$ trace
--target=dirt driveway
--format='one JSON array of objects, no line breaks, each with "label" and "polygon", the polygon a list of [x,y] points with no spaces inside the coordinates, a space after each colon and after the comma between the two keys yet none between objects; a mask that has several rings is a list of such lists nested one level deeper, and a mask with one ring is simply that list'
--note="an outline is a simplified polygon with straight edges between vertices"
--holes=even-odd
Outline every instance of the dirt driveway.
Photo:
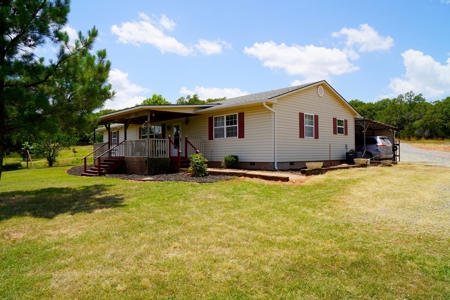
[{"label": "dirt driveway", "polygon": [[413,163],[418,163],[430,165],[436,165],[450,167],[450,152],[445,152],[430,150],[424,150],[406,143],[402,143],[400,149],[401,153],[400,162]]}]

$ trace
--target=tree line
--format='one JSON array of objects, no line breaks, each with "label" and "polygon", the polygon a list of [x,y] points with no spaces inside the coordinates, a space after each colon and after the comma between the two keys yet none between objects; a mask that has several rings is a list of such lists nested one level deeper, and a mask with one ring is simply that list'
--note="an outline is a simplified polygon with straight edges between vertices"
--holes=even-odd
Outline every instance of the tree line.
[{"label": "tree line", "polygon": [[450,138],[450,97],[432,102],[427,102],[421,93],[417,95],[411,91],[391,99],[387,98],[374,102],[364,102],[356,99],[349,101],[349,104],[359,112],[363,117],[394,126],[398,128],[398,137],[406,139],[416,138],[419,139],[446,139]]}]

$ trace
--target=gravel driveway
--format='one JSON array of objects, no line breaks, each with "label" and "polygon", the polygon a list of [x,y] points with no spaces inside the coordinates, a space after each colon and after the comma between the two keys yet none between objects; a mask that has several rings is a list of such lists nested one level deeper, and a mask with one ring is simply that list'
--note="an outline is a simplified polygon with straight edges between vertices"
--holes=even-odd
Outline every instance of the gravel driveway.
[{"label": "gravel driveway", "polygon": [[436,165],[450,167],[450,152],[443,152],[430,150],[426,150],[415,147],[406,143],[400,143],[400,162],[414,163],[418,163],[430,165]]}]

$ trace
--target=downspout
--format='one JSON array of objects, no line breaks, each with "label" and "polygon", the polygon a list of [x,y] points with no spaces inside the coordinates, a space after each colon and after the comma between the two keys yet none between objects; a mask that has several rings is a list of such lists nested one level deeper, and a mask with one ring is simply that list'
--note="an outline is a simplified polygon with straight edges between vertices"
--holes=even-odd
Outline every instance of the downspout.
[{"label": "downspout", "polygon": [[269,107],[266,103],[266,101],[263,102],[264,107],[271,111],[273,113],[274,119],[273,133],[274,137],[274,167],[278,172],[277,159],[277,117],[276,112],[273,108]]},{"label": "downspout", "polygon": [[149,140],[150,132],[150,118],[151,110],[147,111],[147,127],[146,131],[147,137],[146,135],[147,145],[147,158],[151,157],[150,156],[150,138]]}]

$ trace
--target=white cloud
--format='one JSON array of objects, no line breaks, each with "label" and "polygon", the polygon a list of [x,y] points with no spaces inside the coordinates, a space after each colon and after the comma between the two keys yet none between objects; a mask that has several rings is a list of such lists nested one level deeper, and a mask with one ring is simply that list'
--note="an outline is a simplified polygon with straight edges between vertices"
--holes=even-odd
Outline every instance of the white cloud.
[{"label": "white cloud", "polygon": [[118,35],[118,41],[125,44],[129,43],[138,46],[142,44],[150,44],[158,48],[162,53],[169,52],[184,56],[191,54],[193,50],[189,48],[172,37],[165,34],[163,29],[172,30],[177,24],[163,15],[159,21],[154,20],[145,14],[140,12],[141,21],[137,22],[127,22],[123,23],[119,26],[113,25],[111,29],[112,33]]},{"label": "white cloud", "polygon": [[450,58],[446,60],[447,65],[443,65],[435,61],[430,55],[425,55],[419,51],[410,49],[402,53],[404,64],[406,68],[406,72],[403,78],[395,78],[391,80],[389,87],[393,92],[392,96],[396,96],[411,91],[415,92],[417,94],[422,93],[425,98],[436,98],[444,95],[450,93]]},{"label": "white cloud", "polygon": [[138,46],[142,44],[149,44],[155,46],[163,53],[168,52],[177,54],[183,56],[185,56],[196,53],[194,47],[203,54],[205,55],[220,54],[223,52],[223,48],[231,48],[230,44],[222,40],[210,41],[203,39],[199,39],[198,43],[193,47],[185,45],[174,38],[164,33],[165,30],[172,31],[176,27],[176,23],[163,14],[159,20],[154,19],[143,13],[140,13],[139,16],[141,20],[133,22],[127,22],[123,23],[119,26],[113,25],[111,29],[112,33],[118,35],[118,41],[125,44],[129,43]]},{"label": "white cloud", "polygon": [[69,45],[73,47],[74,45],[76,40],[78,40],[78,34],[76,30],[72,28],[68,25],[67,25],[63,27],[63,31],[64,31],[68,34],[69,40]]},{"label": "white cloud", "polygon": [[150,92],[150,89],[145,88],[137,85],[130,82],[128,78],[128,73],[125,73],[117,69],[110,70],[109,81],[112,85],[113,89],[116,93],[114,99],[106,101],[105,108],[118,109],[122,109],[127,107],[131,107],[141,103],[147,96],[142,95]]},{"label": "white cloud", "polygon": [[441,3],[448,4],[450,4],[450,0],[441,0]]},{"label": "white cloud", "polygon": [[264,43],[256,43],[251,47],[244,47],[244,53],[255,57],[262,61],[263,65],[272,69],[281,69],[290,75],[300,75],[305,78],[300,82],[309,82],[321,80],[329,80],[330,75],[340,75],[346,73],[352,72],[360,68],[351,64],[348,60],[347,54],[340,50],[335,48],[331,49],[330,48],[318,47],[312,45],[306,46],[288,46],[283,43],[279,45],[272,41]]},{"label": "white cloud", "polygon": [[205,55],[219,54],[223,53],[222,49],[224,48],[222,47],[231,48],[231,45],[224,41],[219,40],[213,41],[209,41],[202,39],[201,38],[195,46],[199,51]]},{"label": "white cloud", "polygon": [[192,95],[197,94],[199,97],[199,99],[205,100],[209,98],[221,98],[225,97],[228,98],[232,98],[246,95],[250,94],[248,92],[242,91],[238,88],[207,88],[203,87],[195,86],[194,90],[190,90],[185,87],[182,87],[179,92],[180,94],[185,95]]},{"label": "white cloud", "polygon": [[362,24],[359,29],[349,28],[344,27],[338,32],[331,33],[333,37],[339,37],[343,35],[347,37],[346,44],[346,48],[345,50],[351,59],[358,59],[358,54],[354,51],[354,47],[358,48],[358,51],[363,52],[370,52],[380,50],[387,50],[391,48],[394,44],[394,40],[389,36],[385,37],[378,35],[380,34],[367,24]]},{"label": "white cloud", "polygon": [[173,20],[169,19],[167,16],[163,15],[162,16],[160,20],[160,23],[163,28],[167,30],[171,31],[175,28],[176,24]]}]

